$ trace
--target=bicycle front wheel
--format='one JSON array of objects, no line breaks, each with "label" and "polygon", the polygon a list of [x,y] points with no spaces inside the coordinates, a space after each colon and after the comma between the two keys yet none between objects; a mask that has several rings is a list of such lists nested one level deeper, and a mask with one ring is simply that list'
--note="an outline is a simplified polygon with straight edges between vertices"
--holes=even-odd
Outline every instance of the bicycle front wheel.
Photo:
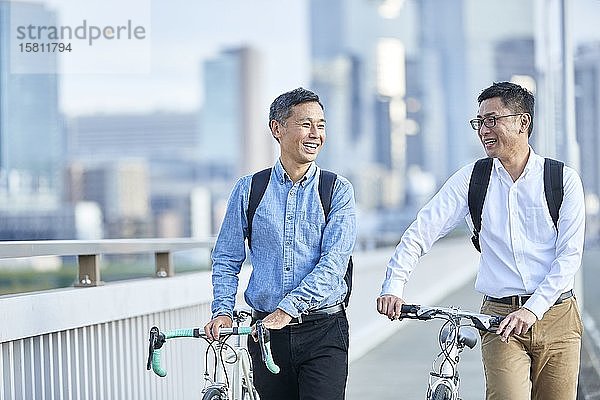
[{"label": "bicycle front wheel", "polygon": [[226,400],[226,397],[224,397],[222,392],[219,389],[215,388],[208,388],[204,394],[202,398],[202,400]]},{"label": "bicycle front wheel", "polygon": [[436,388],[431,399],[432,400],[452,400],[452,391],[449,387],[444,384],[439,384]]}]

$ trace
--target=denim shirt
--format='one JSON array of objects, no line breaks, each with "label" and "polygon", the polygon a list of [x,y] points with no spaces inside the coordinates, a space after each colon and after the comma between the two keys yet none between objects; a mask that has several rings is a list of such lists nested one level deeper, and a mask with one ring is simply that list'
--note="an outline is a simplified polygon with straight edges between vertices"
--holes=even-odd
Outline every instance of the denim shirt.
[{"label": "denim shirt", "polygon": [[[247,304],[257,311],[272,312],[278,307],[294,318],[309,311],[341,303],[346,295],[347,287],[343,279],[356,237],[356,219],[353,187],[348,180],[338,175],[334,188],[329,216],[326,222],[318,191],[320,169],[313,162],[303,178],[294,184],[278,161],[272,171],[267,188],[253,218],[250,260],[253,267],[245,297]],[[247,212],[252,175],[247,175],[238,180],[230,196],[225,216],[212,254],[213,266],[212,278],[214,299],[212,306],[213,317],[219,315],[231,315],[234,307],[240,269],[246,257],[245,239],[248,235]]]}]

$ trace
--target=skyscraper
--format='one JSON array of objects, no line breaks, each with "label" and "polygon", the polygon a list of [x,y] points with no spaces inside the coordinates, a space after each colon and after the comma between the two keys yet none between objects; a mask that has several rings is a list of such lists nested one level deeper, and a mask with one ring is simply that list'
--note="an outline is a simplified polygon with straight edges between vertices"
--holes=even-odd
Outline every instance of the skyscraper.
[{"label": "skyscraper", "polygon": [[238,175],[250,173],[273,163],[273,140],[269,132],[265,110],[262,107],[261,76],[262,72],[260,54],[248,46],[223,51],[216,57],[205,62],[203,77],[205,90],[200,145],[201,163],[206,164],[222,178],[230,179]]},{"label": "skyscraper", "polygon": [[[0,1],[0,194],[27,194],[50,193],[59,198],[62,187],[62,170],[64,155],[64,128],[58,105],[58,74],[41,74],[13,73],[11,69],[26,70],[22,64],[30,61],[23,53],[18,57],[12,57],[11,52],[16,52],[18,43],[11,42],[12,33],[10,29],[15,29],[15,21],[26,21],[32,24],[41,26],[56,25],[56,15],[43,4]],[[48,66],[57,65],[56,53],[48,52],[44,54],[36,54],[36,62],[45,62]]]}]

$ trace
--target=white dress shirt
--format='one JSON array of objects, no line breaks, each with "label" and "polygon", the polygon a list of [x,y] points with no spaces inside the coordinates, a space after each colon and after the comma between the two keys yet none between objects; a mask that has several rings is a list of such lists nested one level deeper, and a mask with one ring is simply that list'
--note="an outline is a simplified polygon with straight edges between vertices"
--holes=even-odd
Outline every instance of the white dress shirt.
[{"label": "white dress shirt", "polygon": [[[559,212],[558,233],[555,228],[547,206],[544,190],[544,158],[536,154],[531,148],[529,159],[521,176],[514,182],[499,160],[495,158],[482,214],[482,225],[480,234],[481,254],[475,288],[483,294],[496,298],[514,295],[532,295],[524,305],[539,318],[556,302],[560,294],[573,288],[575,273],[580,267],[583,250],[585,223],[585,209],[582,183],[576,172],[568,166],[564,166],[564,198]],[[456,227],[463,218],[473,231],[468,205],[468,188],[474,162],[452,175],[435,196],[421,209],[413,223],[407,229],[388,264],[381,294],[392,294],[402,298],[405,284],[421,256],[427,253],[435,242]]]}]

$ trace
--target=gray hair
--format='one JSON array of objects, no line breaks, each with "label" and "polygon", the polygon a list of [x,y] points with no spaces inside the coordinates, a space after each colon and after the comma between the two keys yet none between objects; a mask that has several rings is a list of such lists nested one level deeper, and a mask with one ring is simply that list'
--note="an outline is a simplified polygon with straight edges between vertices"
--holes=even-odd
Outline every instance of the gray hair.
[{"label": "gray hair", "polygon": [[280,95],[273,101],[270,107],[269,118],[269,128],[272,120],[275,120],[283,125],[285,120],[291,116],[293,106],[303,103],[310,102],[317,102],[324,111],[324,108],[317,94],[309,90],[300,87],[298,88]]}]

